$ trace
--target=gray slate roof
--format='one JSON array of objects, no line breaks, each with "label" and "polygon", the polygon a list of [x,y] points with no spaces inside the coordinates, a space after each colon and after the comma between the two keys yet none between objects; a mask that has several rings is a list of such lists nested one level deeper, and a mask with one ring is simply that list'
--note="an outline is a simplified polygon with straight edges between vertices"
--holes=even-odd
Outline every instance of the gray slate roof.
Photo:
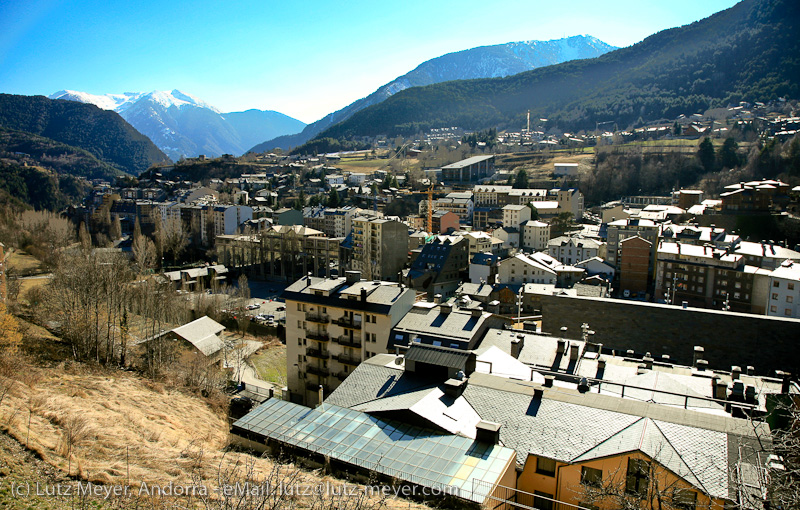
[{"label": "gray slate roof", "polygon": [[[710,415],[592,393],[582,394],[562,388],[546,389],[542,397],[534,396],[535,383],[504,379],[486,374],[472,373],[460,398],[452,400],[453,403],[463,401],[483,420],[502,424],[500,431],[500,443],[516,451],[518,464],[524,465],[529,455],[546,457],[567,463],[579,462],[637,451],[642,452],[699,489],[715,497],[730,498],[736,494],[728,476],[736,449],[730,447],[754,434],[744,420]],[[326,401],[371,412],[408,410],[418,415],[435,416],[433,408],[428,412],[420,406],[442,382],[426,381],[415,374],[406,374],[392,363],[393,355],[379,355],[360,365]]]},{"label": "gray slate roof", "polygon": [[217,335],[226,328],[209,317],[205,316],[172,330],[173,333],[190,343],[206,356],[213,355],[224,347],[224,343]]}]

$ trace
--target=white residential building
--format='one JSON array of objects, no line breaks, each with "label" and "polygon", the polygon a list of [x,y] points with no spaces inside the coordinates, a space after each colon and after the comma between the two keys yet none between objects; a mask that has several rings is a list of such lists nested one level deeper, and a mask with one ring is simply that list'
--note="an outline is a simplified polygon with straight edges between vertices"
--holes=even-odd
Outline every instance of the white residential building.
[{"label": "white residential building", "polygon": [[604,256],[603,249],[604,243],[590,239],[581,238],[566,236],[562,236],[552,239],[548,243],[548,254],[564,264],[572,265],[591,258]]},{"label": "white residential building", "polygon": [[498,267],[497,283],[508,284],[542,283],[551,284],[555,284],[557,280],[557,273],[555,269],[526,254],[519,254],[499,262]]},{"label": "white residential building", "polygon": [[522,241],[522,247],[527,250],[540,251],[547,249],[550,238],[550,224],[536,220],[529,220],[523,224],[522,229],[523,238]]},{"label": "white residential building", "polygon": [[800,263],[794,262],[787,260],[770,274],[769,293],[766,314],[770,316],[793,318],[800,318]]},{"label": "white residential building", "polygon": [[526,205],[518,205],[510,204],[503,207],[503,224],[504,228],[512,228],[519,229],[521,225],[531,219],[531,209]]}]

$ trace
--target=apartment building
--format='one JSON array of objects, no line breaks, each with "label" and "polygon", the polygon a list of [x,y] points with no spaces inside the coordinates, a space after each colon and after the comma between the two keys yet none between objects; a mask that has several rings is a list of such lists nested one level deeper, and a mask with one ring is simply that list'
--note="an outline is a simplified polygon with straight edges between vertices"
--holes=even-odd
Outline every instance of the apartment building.
[{"label": "apartment building", "polygon": [[548,254],[563,263],[571,265],[595,257],[605,257],[604,244],[598,241],[586,238],[565,236],[561,236],[550,240],[547,244]]},{"label": "apartment building", "polygon": [[547,249],[550,238],[550,224],[536,220],[529,220],[522,225],[522,245],[523,249],[534,251],[542,251]]},{"label": "apartment building", "polygon": [[800,264],[787,260],[779,267],[770,273],[769,294],[766,315],[791,318],[800,318]]},{"label": "apartment building", "polygon": [[656,297],[672,304],[680,304],[685,301],[690,306],[705,308],[725,309],[741,312],[753,312],[753,296],[756,291],[754,271],[749,270],[742,255],[710,246],[698,246],[679,243],[661,242],[658,247],[658,257],[656,275]]},{"label": "apartment building", "polygon": [[632,218],[627,218],[611,222],[607,224],[607,261],[618,270],[620,269],[619,251],[620,247],[620,241],[629,237],[638,236],[652,243],[651,259],[655,262],[656,256],[656,248],[658,245],[659,227],[654,221]]},{"label": "apartment building", "polygon": [[388,351],[390,331],[411,308],[415,301],[415,292],[400,284],[383,281],[364,281],[358,271],[348,271],[346,277],[330,278],[303,277],[288,287],[283,294],[286,301],[286,332],[288,387],[291,401],[313,407],[338,386],[363,360]]},{"label": "apartment building", "polygon": [[406,262],[408,251],[408,227],[403,223],[393,220],[367,218],[361,216],[352,219],[353,237],[353,255],[352,266],[354,270],[359,271],[366,279],[397,281],[399,273]]},{"label": "apartment building", "polygon": [[532,212],[530,207],[526,205],[520,205],[510,204],[503,207],[503,227],[506,228],[520,229],[521,225],[531,219]]}]

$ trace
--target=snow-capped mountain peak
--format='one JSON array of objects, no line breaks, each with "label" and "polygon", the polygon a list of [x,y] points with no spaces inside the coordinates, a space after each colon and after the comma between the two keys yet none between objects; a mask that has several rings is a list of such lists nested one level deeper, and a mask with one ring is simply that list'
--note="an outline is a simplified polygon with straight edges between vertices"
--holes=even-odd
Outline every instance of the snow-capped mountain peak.
[{"label": "snow-capped mountain peak", "polygon": [[154,91],[143,96],[143,99],[148,99],[166,108],[174,106],[180,109],[184,107],[189,106],[204,108],[211,110],[217,113],[222,113],[211,105],[195,97],[181,91],[175,89],[170,92],[164,91]]},{"label": "snow-capped mountain peak", "polygon": [[138,92],[128,92],[121,94],[111,94],[97,95],[79,91],[67,90],[62,90],[48,96],[51,99],[62,99],[75,101],[84,103],[93,104],[101,109],[118,111],[135,102],[145,94]]},{"label": "snow-capped mountain peak", "polygon": [[111,94],[97,95],[84,92],[69,90],[62,90],[50,95],[49,99],[63,99],[93,104],[103,109],[116,111],[118,113],[122,113],[139,101],[149,101],[167,109],[174,106],[180,109],[187,106],[205,108],[218,113],[222,113],[211,105],[187,93],[175,89],[171,91],[153,91],[149,93],[137,92],[128,92],[121,94]]}]

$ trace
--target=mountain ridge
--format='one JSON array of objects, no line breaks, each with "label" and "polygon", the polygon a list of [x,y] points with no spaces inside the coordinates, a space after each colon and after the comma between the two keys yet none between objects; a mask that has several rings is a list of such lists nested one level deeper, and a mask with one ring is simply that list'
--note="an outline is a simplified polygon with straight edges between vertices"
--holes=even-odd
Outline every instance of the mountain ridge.
[{"label": "mountain ridge", "polygon": [[244,112],[232,112],[224,113],[205,101],[177,89],[170,91],[134,92],[98,95],[72,90],[62,90],[51,95],[50,99],[61,99],[93,104],[104,109],[116,111],[140,132],[150,139],[173,160],[203,154],[214,157],[224,154],[242,155],[249,147],[265,138],[302,129],[305,124],[284,114],[270,110],[251,109]]},{"label": "mountain ridge", "polygon": [[409,88],[424,86],[445,81],[512,75],[524,71],[576,58],[585,58],[605,53],[616,48],[588,35],[580,35],[546,41],[531,40],[477,47],[449,53],[424,62],[409,72],[380,87],[374,92],[306,126],[302,132],[269,140],[252,147],[248,152],[263,152],[277,147],[286,149],[303,144],[331,126],[348,119],[356,113],[370,106],[380,103],[395,94]]},{"label": "mountain ridge", "polygon": [[0,93],[0,126],[11,130],[27,132],[71,146],[86,150],[99,160],[106,162],[120,171],[136,176],[154,164],[167,162],[168,158],[146,137],[138,131],[115,112],[101,109],[94,105],[62,100],[52,100],[42,96],[25,96]]},{"label": "mountain ridge", "polygon": [[594,128],[597,122],[616,121],[621,127],[635,124],[641,119],[673,118],[682,113],[692,113],[729,102],[768,100],[780,96],[799,97],[800,93],[797,78],[800,74],[800,45],[796,38],[800,6],[788,0],[746,0],[695,23],[659,32],[634,45],[607,53],[594,59],[571,61],[502,78],[446,82],[402,91],[383,102],[360,111],[347,120],[318,134],[317,138],[347,139],[363,136],[409,134],[440,126],[457,126],[467,129],[521,127],[527,109],[536,117],[545,117],[562,129],[575,130]]}]

